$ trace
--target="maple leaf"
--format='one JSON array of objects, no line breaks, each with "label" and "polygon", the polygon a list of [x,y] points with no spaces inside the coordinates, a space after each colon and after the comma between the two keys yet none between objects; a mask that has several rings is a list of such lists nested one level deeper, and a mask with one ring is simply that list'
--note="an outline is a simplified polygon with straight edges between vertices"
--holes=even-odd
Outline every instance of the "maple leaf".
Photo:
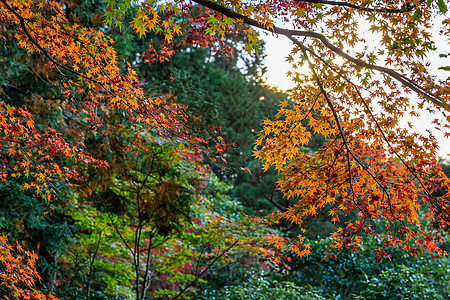
[{"label": "maple leaf", "polygon": [[30,129],[33,129],[34,128],[34,124],[35,124],[33,120],[31,119],[29,119],[26,124]]}]

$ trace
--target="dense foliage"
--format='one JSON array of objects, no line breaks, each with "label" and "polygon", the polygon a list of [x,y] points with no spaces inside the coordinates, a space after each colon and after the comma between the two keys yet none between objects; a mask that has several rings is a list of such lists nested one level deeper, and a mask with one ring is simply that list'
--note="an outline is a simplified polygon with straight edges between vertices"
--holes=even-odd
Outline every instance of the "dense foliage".
[{"label": "dense foliage", "polygon": [[340,252],[335,259],[323,259],[328,250],[329,241],[325,239],[308,241],[312,248],[310,256],[300,260],[293,257],[287,271],[280,273],[275,272],[250,274],[247,280],[243,282],[233,282],[220,290],[209,289],[204,293],[205,299],[447,299],[450,293],[450,284],[449,257],[444,257],[431,261],[426,255],[412,261],[408,255],[398,250],[394,251],[389,258],[379,262],[373,261],[373,252],[382,244],[379,238],[368,238],[363,241],[363,249],[357,252],[346,250]]},{"label": "dense foliage", "polygon": [[[401,127],[401,118],[407,113],[417,117],[420,108],[443,113],[447,120],[432,121],[438,129],[448,130],[448,80],[432,77],[423,61],[435,48],[430,31],[434,15],[442,19],[441,35],[448,36],[450,23],[443,14],[447,9],[444,1],[345,2],[323,1],[194,1],[68,0],[0,0],[0,243],[0,295],[6,299],[284,299],[447,299],[450,295],[448,248],[450,182],[447,163],[436,159],[437,142],[432,134],[419,134]],[[289,37],[294,46],[288,61],[293,63],[295,88],[287,94],[264,84],[264,46],[254,28]],[[357,30],[362,20],[380,40],[375,50]],[[273,25],[294,23],[295,31]],[[354,45],[365,44],[363,52]]]}]

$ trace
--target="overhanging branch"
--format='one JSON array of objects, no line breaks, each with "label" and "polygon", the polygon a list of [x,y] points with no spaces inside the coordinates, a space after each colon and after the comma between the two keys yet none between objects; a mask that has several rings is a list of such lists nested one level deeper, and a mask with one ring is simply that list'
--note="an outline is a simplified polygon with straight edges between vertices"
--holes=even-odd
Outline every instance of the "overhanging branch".
[{"label": "overhanging branch", "polygon": [[419,182],[423,189],[429,197],[434,198],[434,197],[428,190],[422,181],[411,168],[402,157],[394,148],[391,143],[388,139],[385,133],[382,129],[379,123],[373,114],[367,102],[363,97],[358,87],[348,78],[342,74],[312,50],[306,47],[305,46],[305,50],[312,54],[312,55],[318,59],[340,77],[348,83],[353,87],[365,108],[366,112],[369,116],[374,122],[376,127],[382,135],[383,139],[394,154],[399,158],[402,163],[415,178]]},{"label": "overhanging branch", "polygon": [[408,5],[399,9],[377,8],[364,7],[353,4],[343,1],[318,0],[293,0],[296,2],[304,2],[318,4],[323,4],[335,6],[346,7],[361,11],[369,12],[388,13],[400,13],[409,12],[415,9],[415,5]]},{"label": "overhanging branch", "polygon": [[350,166],[350,156],[362,167],[377,184],[387,196],[390,204],[390,196],[387,190],[383,186],[378,179],[361,161],[351,150],[345,134],[344,129],[341,124],[340,119],[334,106],[334,105],[314,68],[314,66],[310,60],[307,54],[307,48],[299,41],[292,37],[289,37],[290,40],[298,46],[299,46],[302,51],[303,55],[308,63],[310,69],[318,86],[326,101],[333,115],[337,127],[345,148],[346,148],[346,153],[348,165],[349,181],[350,189],[351,187],[353,198],[355,194],[353,190],[352,181],[352,176]]},{"label": "overhanging branch", "polygon": [[295,36],[299,36],[315,38],[319,39],[324,45],[335,53],[358,66],[369,69],[378,71],[387,74],[411,90],[425,97],[438,106],[445,108],[445,103],[440,99],[429,92],[424,88],[417,84],[412,80],[394,70],[384,67],[367,63],[351,56],[338,47],[332,44],[323,34],[311,31],[294,30],[282,28],[275,26],[266,25],[255,20],[249,17],[235,12],[228,8],[208,0],[192,0],[196,3],[220,13],[230,18],[241,21],[245,24],[270,32],[291,38]]}]

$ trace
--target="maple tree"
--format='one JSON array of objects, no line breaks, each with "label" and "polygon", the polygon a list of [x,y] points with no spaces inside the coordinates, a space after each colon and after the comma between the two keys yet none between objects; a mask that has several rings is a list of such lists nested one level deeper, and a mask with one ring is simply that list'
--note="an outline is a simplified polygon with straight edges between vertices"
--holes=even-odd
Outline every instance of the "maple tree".
[{"label": "maple tree", "polygon": [[[260,147],[254,155],[266,162],[266,169],[273,165],[282,174],[278,186],[287,198],[297,198],[298,202],[282,213],[273,215],[275,221],[283,218],[301,225],[305,217],[313,216],[326,206],[334,222],[339,222],[341,215],[354,215],[357,219],[341,227],[332,236],[332,247],[358,249],[362,233],[372,234],[370,222],[380,218],[386,220],[387,233],[383,237],[384,247],[395,245],[412,254],[425,249],[433,256],[446,253],[437,246],[443,241],[438,232],[448,230],[449,214],[448,179],[441,171],[436,158],[437,142],[432,133],[420,134],[400,125],[400,119],[405,116],[417,117],[419,108],[444,113],[445,121],[432,121],[448,135],[448,81],[440,81],[429,74],[426,67],[426,56],[434,47],[429,30],[434,14],[444,13],[447,9],[443,1],[383,3],[318,1],[268,2],[257,4],[241,2],[215,2],[199,0],[195,2],[213,11],[214,15],[209,15],[211,32],[220,35],[223,26],[228,25],[231,17],[248,39],[248,50],[255,46],[251,26],[287,37],[294,43],[293,54],[287,58],[297,68],[304,65],[311,70],[290,72],[297,84],[291,93],[293,102],[283,101],[275,121],[266,121],[257,143]],[[302,152],[300,147],[307,144],[311,137],[303,120],[316,132],[328,138],[328,142],[312,156]],[[370,32],[381,37],[376,49],[370,50],[364,37],[358,35],[358,21],[367,20]],[[310,247],[300,240],[289,246],[300,256],[308,255]],[[284,21],[293,23],[297,29],[283,29],[273,24]],[[381,248],[374,252],[376,261],[389,255]],[[441,34],[448,34],[448,19],[443,18]],[[422,213],[430,225],[422,226],[419,221]],[[366,47],[359,51],[354,46],[362,43]],[[216,25],[218,19],[222,20],[222,25]],[[411,92],[418,95],[416,100]]]},{"label": "maple tree", "polygon": [[[258,39],[253,27],[288,37],[294,44],[293,54],[287,58],[296,69],[304,65],[311,70],[289,72],[297,84],[291,94],[293,102],[283,101],[275,121],[267,121],[256,144],[260,147],[254,155],[266,162],[266,169],[273,165],[282,174],[279,187],[286,197],[299,198],[298,202],[274,217],[275,221],[283,218],[300,225],[305,217],[313,216],[326,206],[334,222],[339,222],[341,215],[353,215],[357,218],[332,234],[334,247],[348,247],[357,250],[362,232],[371,234],[371,220],[382,218],[386,220],[387,233],[384,237],[384,246],[396,245],[411,253],[427,249],[433,256],[445,253],[437,246],[442,241],[437,232],[445,230],[448,223],[448,178],[442,173],[436,159],[437,142],[432,134],[419,134],[400,125],[401,118],[406,115],[417,117],[419,108],[442,112],[447,119],[448,82],[440,82],[427,72],[425,58],[434,47],[430,30],[434,15],[447,12],[443,0],[386,3],[317,1],[271,2],[256,3],[197,0],[198,7],[183,1],[160,4],[144,1],[137,7],[137,15],[130,24],[136,33],[143,35],[150,31],[162,36],[159,54],[151,42],[143,57],[145,61],[167,61],[176,47],[182,45],[214,47],[218,51],[230,52],[223,42],[227,34],[243,33],[247,38],[246,49],[258,51]],[[122,26],[121,15],[133,5],[131,1],[108,1],[107,24]],[[303,121],[317,133],[330,140],[312,156],[300,151],[312,138]],[[380,36],[378,45],[370,46],[358,32],[358,22],[364,22],[371,34]],[[301,235],[298,243],[289,245],[299,256],[308,255],[309,247],[301,243]],[[419,224],[419,210],[425,211],[424,219],[431,221],[430,231]],[[436,120],[432,122],[444,131],[448,129],[447,121]],[[276,22],[292,23],[295,29],[285,29],[277,26]],[[448,19],[443,18],[441,34],[448,34]],[[388,255],[380,248],[375,254],[377,260]],[[365,45],[363,51],[356,48],[357,43]],[[438,195],[437,190],[444,190],[443,195]],[[417,94],[416,100],[410,92]]]},{"label": "maple tree", "polygon": [[[439,167],[436,157],[438,145],[432,133],[419,134],[400,125],[403,116],[418,117],[420,109],[442,113],[446,119],[432,121],[436,127],[448,132],[448,80],[440,81],[428,72],[426,58],[434,48],[431,29],[436,15],[442,19],[441,35],[448,36],[450,21],[442,15],[447,9],[444,1],[331,1],[325,0],[248,2],[195,0],[158,3],[154,1],[107,0],[106,25],[121,28],[129,25],[140,38],[150,33],[158,36],[160,43],[150,42],[141,57],[145,63],[166,62],[182,47],[207,47],[224,55],[233,55],[233,48],[226,43],[230,35],[242,34],[246,39],[245,50],[260,51],[256,28],[289,38],[293,43],[292,55],[287,58],[295,70],[288,73],[296,83],[289,100],[283,101],[274,120],[267,120],[256,142],[258,147],[254,155],[265,162],[265,170],[273,166],[281,175],[278,185],[285,197],[295,199],[295,204],[271,216],[271,221],[278,222],[283,219],[301,226],[319,211],[328,210],[333,222],[339,223],[343,216],[352,216],[352,220],[331,234],[331,247],[358,250],[362,234],[373,234],[371,223],[380,219],[385,220],[386,232],[382,237],[383,245],[373,253],[377,261],[390,255],[383,249],[395,246],[413,254],[426,249],[433,257],[446,253],[438,247],[443,240],[440,233],[449,229],[450,182]],[[190,132],[186,109],[170,96],[148,96],[131,62],[122,64],[117,57],[113,39],[102,31],[84,26],[72,19],[64,2],[27,0],[16,1],[0,0],[1,35],[16,46],[42,59],[46,77],[59,78],[51,81],[61,102],[59,108],[84,121],[91,133],[104,135],[125,153],[136,156],[145,155],[162,139],[172,144],[184,143],[174,151],[189,161],[202,149],[206,155],[221,154],[227,147],[220,136],[201,137]],[[108,168],[108,160],[85,153],[82,138],[74,148],[57,130],[43,124],[36,125],[31,110],[2,101],[0,107],[1,144],[0,159],[2,163],[1,181],[23,178],[22,190],[33,190],[37,197],[49,202],[58,195],[57,181],[70,186],[90,172],[83,172],[92,167],[99,173]],[[310,247],[300,234],[294,242],[275,236],[270,237],[271,245],[280,250],[285,244],[300,257],[310,254]],[[310,142],[312,135],[308,127],[328,141],[314,153],[305,153],[302,147]],[[361,22],[380,41],[374,45],[359,33]],[[129,9],[135,9],[135,17],[126,25],[124,16]],[[140,189],[132,184],[133,178],[128,183],[136,189],[130,200],[139,202]],[[159,184],[168,183],[160,189],[179,189],[163,179]],[[31,102],[45,101],[42,95],[33,95]],[[119,140],[132,137],[124,148]],[[135,261],[138,282],[140,277],[139,262]],[[174,223],[179,222],[182,214],[175,214]],[[292,23],[293,29],[278,27]],[[205,150],[208,143],[212,144],[212,150]],[[137,226],[136,235],[144,228]]]},{"label": "maple tree", "polygon": [[[11,12],[16,18],[3,33],[11,39],[11,31],[18,39],[18,45],[29,53],[24,55],[50,62],[37,70],[47,78],[62,76],[63,82],[50,82],[61,93],[56,96],[67,100],[46,99],[46,95],[35,94],[30,98],[20,99],[28,93],[8,83],[6,86],[20,92],[19,98],[26,106],[5,104],[5,142],[13,142],[3,146],[9,167],[4,169],[4,181],[23,180],[21,190],[37,192],[34,196],[53,203],[47,206],[53,210],[57,202],[81,225],[85,219],[95,218],[95,226],[104,225],[97,231],[89,228],[88,236],[80,234],[80,248],[73,252],[76,263],[86,263],[82,257],[87,257],[89,267],[86,275],[88,296],[92,293],[96,268],[109,273],[108,263],[124,262],[125,270],[135,270],[135,279],[123,274],[124,284],[134,282],[137,300],[161,288],[153,284],[153,278],[158,275],[161,282],[165,276],[170,281],[168,274],[176,275],[165,292],[179,298],[190,287],[198,282],[213,265],[220,262],[226,264],[228,252],[233,248],[246,250],[233,249],[231,259],[239,253],[261,253],[266,251],[261,248],[262,235],[234,240],[239,229],[255,233],[254,222],[246,220],[236,224],[214,213],[211,208],[202,208],[201,213],[210,215],[194,229],[192,251],[180,251],[180,239],[173,239],[173,231],[188,226],[188,217],[194,191],[189,196],[183,182],[185,175],[176,175],[192,161],[195,166],[190,173],[206,175],[196,161],[199,159],[197,145],[202,140],[188,137],[184,130],[185,116],[170,94],[145,100],[134,107],[128,103],[144,93],[140,83],[134,82],[135,93],[128,94],[133,87],[119,82],[123,77],[107,83],[119,88],[112,91],[96,76],[100,73],[109,78],[120,69],[114,67],[116,57],[113,49],[102,43],[101,32],[94,33],[92,42],[84,39],[62,60],[60,55],[68,40],[58,41],[57,35],[78,41],[75,33],[85,38],[91,30],[83,27],[71,35],[64,26],[70,24],[58,3],[52,2],[34,7],[32,2],[5,4],[4,17],[11,21]],[[48,50],[41,48],[42,27],[17,29],[16,25],[38,17],[25,17],[30,7],[52,14],[56,24],[43,44]],[[63,115],[68,124],[58,119],[56,125],[63,134],[49,128],[41,116],[55,112]],[[77,203],[85,201],[87,215],[81,216],[67,208]],[[109,219],[103,223],[102,214],[91,209],[99,202],[95,198],[100,198]],[[91,49],[106,54],[95,59],[86,59]],[[195,268],[184,268],[186,256],[197,263]],[[214,139],[213,146],[217,154],[223,151],[219,139]],[[117,287],[117,279],[107,276],[107,286]],[[159,156],[163,164],[154,170],[153,159]],[[179,161],[181,165],[168,172],[172,160]],[[160,109],[151,108],[147,101],[154,101]],[[188,282],[183,290],[173,283]],[[72,148],[64,138],[71,140],[79,148]],[[198,243],[198,239],[204,240],[212,250]],[[48,282],[48,291],[55,287],[55,282]],[[120,104],[111,99],[117,96],[124,102]],[[49,160],[49,166],[55,169],[54,173],[45,169]],[[20,154],[30,161],[24,166]],[[45,20],[41,20],[43,28],[50,26]],[[103,141],[92,146],[91,139]],[[71,187],[64,194],[60,187]],[[67,204],[61,203],[59,198],[66,198]],[[20,42],[21,33],[28,38]],[[154,126],[147,126],[151,120],[155,121]],[[167,149],[157,146],[167,143]],[[40,55],[36,55],[34,47],[38,48]],[[32,29],[36,36],[28,36]],[[43,122],[34,128],[34,122]],[[14,118],[14,113],[19,114],[21,118]],[[74,181],[80,186],[75,190]],[[45,210],[44,215],[54,213]],[[70,226],[71,234],[76,229]],[[129,259],[131,253],[133,260],[131,264]],[[121,206],[117,199],[124,201]],[[35,169],[44,171],[38,174]],[[136,203],[138,208],[131,210]],[[127,223],[122,222],[126,215]],[[110,73],[104,75],[105,69]]]}]

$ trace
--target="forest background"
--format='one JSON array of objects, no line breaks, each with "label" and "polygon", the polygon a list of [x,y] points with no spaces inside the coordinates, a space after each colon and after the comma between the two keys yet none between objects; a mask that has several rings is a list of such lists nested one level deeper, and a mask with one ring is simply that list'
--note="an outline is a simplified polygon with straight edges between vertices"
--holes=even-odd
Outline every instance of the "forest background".
[{"label": "forest background", "polygon": [[[289,117],[288,106],[296,110],[296,98],[265,84],[264,45],[249,28],[222,18],[218,13],[205,13],[204,7],[184,3],[188,15],[168,3],[151,10],[152,2],[135,3],[93,0],[43,1],[1,1],[0,48],[1,143],[0,228],[0,294],[7,299],[177,299],[448,299],[450,295],[450,271],[448,230],[448,184],[438,166],[428,162],[433,154],[409,157],[420,145],[404,137],[409,148],[404,155],[397,149],[400,159],[390,161],[375,154],[355,151],[354,161],[363,160],[362,169],[370,169],[370,158],[382,165],[377,171],[378,181],[391,164],[400,170],[404,159],[416,169],[408,175],[393,173],[401,181],[405,175],[414,187],[423,181],[431,190],[422,197],[429,197],[434,216],[427,219],[426,201],[414,206],[421,221],[402,220],[398,215],[411,213],[406,204],[379,205],[380,210],[392,211],[387,217],[361,205],[360,199],[353,204],[342,199],[352,186],[352,178],[345,191],[326,191],[335,201],[301,209],[296,204],[309,197],[303,188],[283,185],[290,174],[280,172],[280,164],[294,175],[302,173],[287,162],[270,161],[270,149],[263,156],[255,143],[264,144],[272,129]],[[306,168],[315,169],[313,156],[323,163],[326,157],[336,160],[356,178],[359,170],[342,149],[352,144],[334,142],[339,136],[332,114],[324,112],[326,93],[322,91],[321,104],[286,130],[287,134],[305,127],[306,138],[291,155],[309,159]],[[422,42],[395,41],[388,47],[399,57],[408,57],[412,47],[421,48]],[[443,13],[442,1],[422,3],[408,15],[419,25],[427,6]],[[195,24],[186,35],[178,34],[177,17]],[[373,189],[359,192],[372,204],[381,198]],[[158,17],[167,24],[157,30],[142,24]],[[420,196],[403,193],[399,202],[419,201]],[[380,195],[397,195],[393,185],[381,189]],[[442,91],[436,97],[448,97],[448,81],[444,81]],[[439,161],[446,176],[450,176],[450,166],[444,161]],[[404,102],[395,102],[382,105],[398,114],[394,107]],[[344,171],[321,181],[327,185]],[[364,221],[359,223],[360,215],[352,209],[365,212]],[[353,133],[348,133],[347,138],[364,131],[362,126]],[[334,147],[340,150],[329,156],[325,152]],[[414,135],[426,145],[431,142]],[[308,65],[305,54],[301,64]],[[430,51],[433,45],[424,40]],[[294,53],[306,50],[299,46]],[[390,226],[396,231],[391,237]]]}]

